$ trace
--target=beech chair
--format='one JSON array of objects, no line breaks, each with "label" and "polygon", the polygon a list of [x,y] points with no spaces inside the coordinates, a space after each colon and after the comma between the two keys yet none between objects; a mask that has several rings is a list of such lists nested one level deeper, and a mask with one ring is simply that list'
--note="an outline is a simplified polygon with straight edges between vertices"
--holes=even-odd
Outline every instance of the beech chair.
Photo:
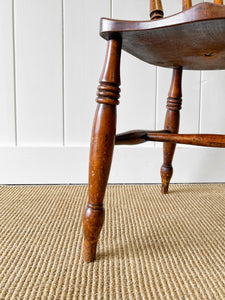
[{"label": "beech chair", "polygon": [[[83,249],[83,261],[90,262],[95,259],[97,242],[104,220],[103,200],[110,170],[114,146],[123,144],[130,145],[152,141],[164,142],[164,160],[161,168],[162,188],[162,193],[167,193],[170,180],[173,172],[172,161],[175,149],[176,143],[212,147],[225,147],[225,135],[201,134],[178,134],[179,126],[179,113],[182,102],[182,94],[181,87],[183,70],[218,70],[225,69],[225,7],[222,0],[214,0],[214,3],[201,3],[192,7],[191,0],[183,0],[183,11],[164,19],[162,5],[160,0],[150,0],[150,21],[125,21],[102,18],[100,25],[100,34],[108,43],[106,57],[97,92],[97,105],[92,134],[89,169],[89,199],[83,215],[84,242]],[[160,131],[132,131],[116,135],[116,107],[119,103],[120,91],[120,63],[121,49],[149,64],[173,69],[172,81],[168,96],[164,130]]]}]

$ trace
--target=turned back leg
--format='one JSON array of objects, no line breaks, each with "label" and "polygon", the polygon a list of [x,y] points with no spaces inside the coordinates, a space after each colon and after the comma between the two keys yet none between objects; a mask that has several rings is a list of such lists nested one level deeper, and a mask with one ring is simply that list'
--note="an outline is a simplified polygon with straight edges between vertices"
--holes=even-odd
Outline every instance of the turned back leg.
[{"label": "turned back leg", "polygon": [[[167,109],[165,121],[164,129],[169,131],[172,133],[178,133],[179,128],[179,124],[180,114],[179,112],[181,108],[182,100],[181,98],[182,96],[181,84],[182,80],[182,68],[175,68],[173,71],[173,75],[170,90],[168,95],[167,104]],[[173,172],[172,162],[176,145],[175,143],[171,143],[165,142],[163,146],[163,151],[164,155],[163,160],[163,164],[161,168],[162,188],[162,193],[167,193],[169,185]]]}]

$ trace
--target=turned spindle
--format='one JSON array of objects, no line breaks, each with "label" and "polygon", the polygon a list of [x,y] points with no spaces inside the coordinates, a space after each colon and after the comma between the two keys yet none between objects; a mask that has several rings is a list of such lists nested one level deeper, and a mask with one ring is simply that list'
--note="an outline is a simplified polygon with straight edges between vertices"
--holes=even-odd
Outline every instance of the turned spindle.
[{"label": "turned spindle", "polygon": [[[182,67],[174,68],[172,80],[170,90],[168,95],[167,104],[167,111],[165,121],[164,129],[172,133],[177,134],[179,129],[179,112],[181,108],[182,100],[182,93],[181,89],[182,77]],[[169,185],[173,172],[172,162],[176,146],[176,143],[165,142],[163,147],[164,149],[164,157],[163,164],[161,168],[162,188],[162,194],[167,194]]]},{"label": "turned spindle", "polygon": [[161,0],[150,0],[150,19],[153,20],[159,19],[163,17],[164,14],[163,11]]},{"label": "turned spindle", "polygon": [[90,154],[89,169],[89,199],[84,212],[83,219],[84,240],[83,251],[83,260],[86,262],[90,262],[94,260],[96,255],[96,248],[98,239],[104,220],[104,214],[103,201],[111,164],[115,140],[116,128],[116,107],[119,103],[120,89],[120,70],[121,40],[111,39],[108,43],[107,52],[102,74],[100,78],[100,84],[98,87],[97,97],[96,101],[98,103],[93,126]]},{"label": "turned spindle", "polygon": [[223,0],[214,0],[214,3],[217,4],[223,5]]},{"label": "turned spindle", "polygon": [[183,0],[183,10],[186,10],[192,7],[192,1],[190,0]]}]

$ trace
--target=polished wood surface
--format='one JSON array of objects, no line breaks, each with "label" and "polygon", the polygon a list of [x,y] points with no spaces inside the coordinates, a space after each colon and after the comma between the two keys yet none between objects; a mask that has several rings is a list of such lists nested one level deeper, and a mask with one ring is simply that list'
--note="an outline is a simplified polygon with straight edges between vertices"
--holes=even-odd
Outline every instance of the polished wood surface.
[{"label": "polished wood surface", "polygon": [[217,4],[223,5],[223,0],[214,0],[214,3]]},{"label": "polished wood surface", "polygon": [[[182,102],[182,68],[178,68],[173,70],[172,80],[167,100],[167,110],[165,120],[164,129],[172,133],[178,133],[179,128],[180,114],[179,112],[181,108]],[[162,187],[162,191],[164,194],[168,192],[169,183],[171,179],[173,172],[172,162],[176,145],[175,143],[166,142],[163,146],[163,164],[161,168]]]},{"label": "polished wood surface", "polygon": [[192,0],[183,0],[183,10],[184,10],[188,9],[192,7]]},{"label": "polished wood surface", "polygon": [[120,90],[119,88],[120,82],[120,64],[121,40],[109,40],[107,52],[102,74],[100,78],[100,83],[97,94],[97,103],[98,101],[93,127],[91,144],[89,170],[89,199],[83,215],[84,240],[83,255],[83,261],[90,262],[94,260],[96,255],[96,247],[98,239],[104,220],[104,215],[103,200],[108,179],[112,159],[116,130],[116,107],[119,103],[118,99]]},{"label": "polished wood surface", "polygon": [[153,131],[137,130],[133,130],[135,131],[130,131],[116,135],[116,139],[115,144],[118,145],[134,145],[143,143],[149,140],[148,138],[148,134],[152,134],[150,133],[158,135],[157,134],[169,133],[170,132],[165,130],[157,131]]},{"label": "polished wood surface", "polygon": [[[104,220],[103,200],[110,170],[114,145],[132,145],[152,141],[159,141],[164,143],[163,163],[161,168],[162,192],[166,195],[173,172],[172,161],[177,143],[200,146],[215,147],[225,147],[225,135],[203,134],[179,134],[180,111],[182,102],[182,74],[184,69],[203,70],[225,69],[225,7],[222,0],[216,0],[212,3],[202,3],[192,7],[192,2],[188,0],[183,0],[183,12],[164,19],[161,0],[150,0],[150,13],[151,21],[126,21],[102,19],[100,33],[108,42],[108,48],[97,94],[97,107],[93,127],[91,144],[89,170],[89,199],[83,215],[84,240],[83,255],[83,260],[87,262],[94,261],[96,254],[96,246]],[[138,130],[116,135],[116,107],[119,103],[120,87],[120,64],[121,48],[146,62],[160,66],[168,67],[173,69],[172,81],[168,95],[164,130],[158,131]]]},{"label": "polished wood surface", "polygon": [[181,144],[185,144],[197,146],[210,147],[216,147],[221,148],[225,147],[225,135],[213,134],[173,134],[166,130],[158,131],[135,130],[119,134],[116,137],[116,145],[134,145],[144,143],[150,141],[163,142],[167,142]]},{"label": "polished wood surface", "polygon": [[108,39],[119,36],[123,39],[123,43],[122,48],[129,53],[146,62],[155,65],[172,68],[181,66],[185,69],[200,70],[210,70],[225,69],[225,6],[211,3],[201,3],[172,16],[151,21],[125,21],[106,19],[102,19],[100,33],[103,38]]},{"label": "polished wood surface", "polygon": [[163,17],[164,14],[163,11],[161,0],[150,0],[150,18],[151,20],[155,20]]}]

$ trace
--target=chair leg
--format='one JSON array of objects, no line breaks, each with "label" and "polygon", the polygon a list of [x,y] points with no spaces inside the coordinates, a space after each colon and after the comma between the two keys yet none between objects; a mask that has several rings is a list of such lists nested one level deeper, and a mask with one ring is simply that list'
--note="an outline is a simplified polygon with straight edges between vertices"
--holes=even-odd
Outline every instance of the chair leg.
[{"label": "chair leg", "polygon": [[98,88],[97,99],[98,103],[94,121],[91,144],[89,168],[89,199],[83,215],[84,244],[83,247],[83,260],[86,262],[90,262],[94,260],[96,255],[96,247],[99,236],[104,220],[104,215],[103,200],[110,170],[115,141],[116,127],[116,107],[119,103],[120,68],[121,42],[120,40],[110,40],[108,43],[107,54],[102,74],[100,78],[100,84]]},{"label": "chair leg", "polygon": [[[173,71],[173,75],[170,89],[167,101],[167,111],[165,121],[164,130],[168,130],[172,133],[178,133],[179,127],[180,111],[182,102],[182,90],[181,86],[182,78],[182,68],[175,68]],[[171,143],[165,142],[163,146],[164,156],[163,164],[161,168],[162,190],[162,194],[167,194],[169,185],[173,172],[172,162],[176,146],[176,143]]]}]

